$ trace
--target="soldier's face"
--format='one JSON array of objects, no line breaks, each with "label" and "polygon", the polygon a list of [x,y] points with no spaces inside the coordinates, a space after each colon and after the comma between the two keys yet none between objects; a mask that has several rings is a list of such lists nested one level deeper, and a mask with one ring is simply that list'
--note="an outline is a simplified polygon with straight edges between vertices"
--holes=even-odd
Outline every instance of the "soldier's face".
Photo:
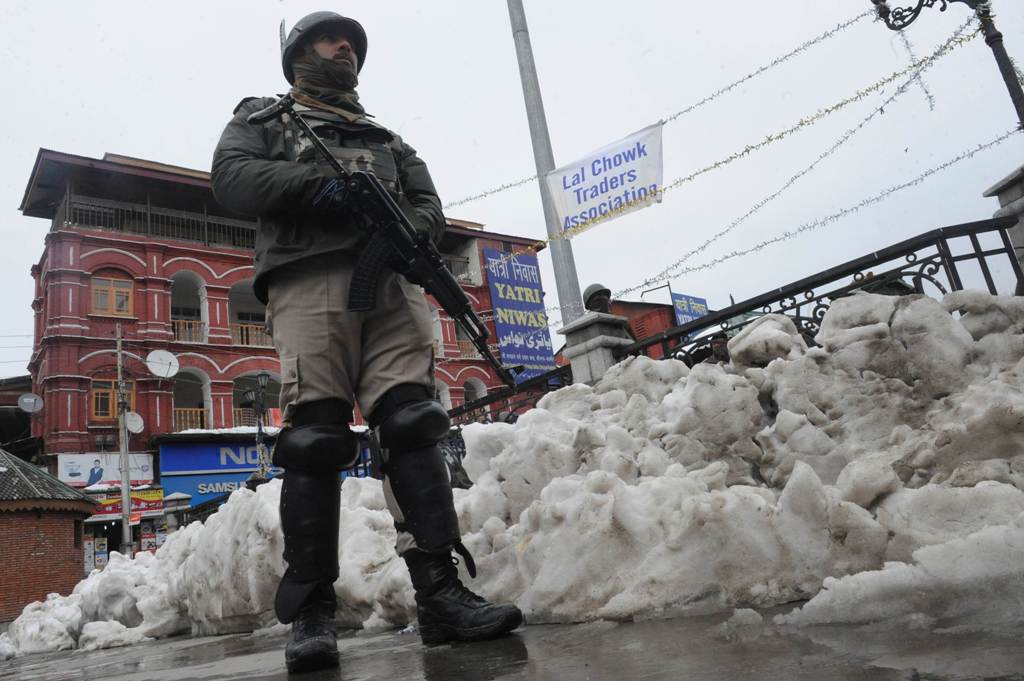
[{"label": "soldier's face", "polygon": [[354,74],[358,69],[358,58],[355,52],[351,39],[340,31],[334,30],[323,33],[312,42],[312,47],[321,58],[333,61],[340,66],[347,66]]}]

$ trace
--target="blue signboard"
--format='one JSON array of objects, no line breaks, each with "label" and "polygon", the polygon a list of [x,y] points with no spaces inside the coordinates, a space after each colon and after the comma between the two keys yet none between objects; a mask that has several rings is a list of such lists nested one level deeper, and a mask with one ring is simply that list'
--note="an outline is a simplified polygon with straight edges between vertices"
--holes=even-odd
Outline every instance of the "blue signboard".
[{"label": "blue signboard", "polygon": [[539,270],[536,256],[522,254],[514,256],[492,248],[483,248],[502,363],[508,366],[523,365],[525,370],[515,378],[518,383],[555,369],[553,351],[543,299]]},{"label": "blue signboard", "polygon": [[699,318],[707,315],[708,311],[708,307],[706,299],[675,293],[671,293],[676,320],[678,325],[682,325]]},{"label": "blue signboard", "polygon": [[[183,442],[179,443],[164,443],[159,446],[161,482],[165,496],[177,492],[182,492],[192,496],[190,503],[193,506],[243,487],[250,475],[258,470],[259,458],[255,444],[230,442]],[[365,447],[360,457],[361,466],[356,466],[356,475],[366,475],[366,463],[369,459],[369,448]],[[271,466],[270,476],[280,475],[283,470]],[[352,472],[343,470],[340,477],[346,477]]]}]

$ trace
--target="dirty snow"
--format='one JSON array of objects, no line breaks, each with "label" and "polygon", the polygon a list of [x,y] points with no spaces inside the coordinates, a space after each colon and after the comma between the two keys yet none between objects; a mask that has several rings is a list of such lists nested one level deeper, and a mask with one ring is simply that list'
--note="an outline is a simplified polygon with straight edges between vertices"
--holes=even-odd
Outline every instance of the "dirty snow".
[{"label": "dirty snow", "polygon": [[[808,598],[805,605],[774,620],[774,626],[923,622],[935,627],[1022,624],[1024,613],[1024,301],[976,292],[957,292],[938,301],[922,296],[892,297],[860,294],[834,301],[811,347],[787,318],[766,315],[730,341],[731,364],[702,364],[690,369],[675,360],[630,359],[614,367],[597,386],[574,385],[549,395],[515,423],[467,426],[465,467],[477,484],[454,493],[466,544],[476,557],[480,575],[470,585],[488,598],[517,602],[531,622],[639,619],[736,610],[720,635],[747,639],[771,624],[750,610]],[[210,520],[178,530],[157,553],[128,560],[115,553],[104,572],[94,572],[67,595],[30,605],[0,639],[0,657],[50,650],[116,645],[183,632],[206,634],[272,627],[274,588],[284,569],[277,505],[281,484],[275,480],[253,492],[241,488]],[[393,549],[395,534],[378,481],[348,477],[342,490],[339,613],[343,624],[375,629],[408,625],[416,613],[408,575]]]}]

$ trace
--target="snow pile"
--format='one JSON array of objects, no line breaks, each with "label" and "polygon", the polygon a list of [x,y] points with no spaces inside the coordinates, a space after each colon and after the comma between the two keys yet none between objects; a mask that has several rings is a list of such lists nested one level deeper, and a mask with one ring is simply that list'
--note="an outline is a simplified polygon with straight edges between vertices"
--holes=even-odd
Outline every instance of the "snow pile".
[{"label": "snow pile", "polygon": [[[615,366],[597,386],[574,385],[549,395],[514,424],[473,425],[464,430],[472,489],[454,491],[465,542],[476,558],[480,574],[470,585],[488,598],[517,602],[531,622],[646,618],[766,606],[812,597],[804,607],[776,621],[792,625],[910,619],[938,624],[1021,623],[1024,608],[1024,301],[963,291],[937,301],[921,296],[894,297],[860,294],[834,301],[811,348],[788,318],[766,315],[729,342],[732,364],[686,366],[677,361],[634,358]],[[270,603],[283,567],[277,509],[280,485],[276,480],[252,492],[238,489],[217,515],[173,534],[158,552],[128,561],[119,556],[77,586],[73,594],[29,606],[0,641],[0,656],[63,648],[110,645],[178,632],[211,633],[265,627],[275,622]],[[416,615],[408,575],[392,549],[395,535],[378,481],[348,478],[343,485],[338,615],[346,625],[374,628],[406,624]],[[720,635],[742,639],[760,632],[757,614],[744,611]]]}]

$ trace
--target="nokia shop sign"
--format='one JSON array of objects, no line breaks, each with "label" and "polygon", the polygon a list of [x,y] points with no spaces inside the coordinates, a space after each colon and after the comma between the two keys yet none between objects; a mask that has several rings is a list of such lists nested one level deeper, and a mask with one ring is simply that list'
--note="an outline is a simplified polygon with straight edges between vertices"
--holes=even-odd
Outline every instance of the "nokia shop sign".
[{"label": "nokia shop sign", "polygon": [[[160,463],[161,479],[166,494],[178,492],[189,494],[193,506],[244,487],[246,479],[259,467],[259,450],[252,441],[230,442],[220,441],[165,442],[160,444]],[[271,475],[280,474],[280,469],[271,467]],[[269,458],[270,450],[268,446],[265,451]]]}]

